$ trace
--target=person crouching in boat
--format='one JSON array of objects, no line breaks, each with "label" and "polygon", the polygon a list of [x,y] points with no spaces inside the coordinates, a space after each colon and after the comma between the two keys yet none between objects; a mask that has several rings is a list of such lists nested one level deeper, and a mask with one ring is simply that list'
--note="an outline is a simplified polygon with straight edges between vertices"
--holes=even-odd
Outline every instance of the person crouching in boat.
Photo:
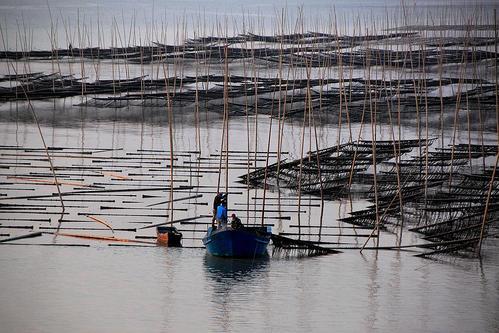
[{"label": "person crouching in boat", "polygon": [[236,214],[232,213],[231,218],[231,228],[234,229],[239,229],[243,227],[241,220],[241,219],[236,216]]},{"label": "person crouching in boat", "polygon": [[220,205],[217,208],[216,220],[217,222],[217,228],[225,227],[227,224],[227,211],[226,202],[224,201],[222,201]]}]

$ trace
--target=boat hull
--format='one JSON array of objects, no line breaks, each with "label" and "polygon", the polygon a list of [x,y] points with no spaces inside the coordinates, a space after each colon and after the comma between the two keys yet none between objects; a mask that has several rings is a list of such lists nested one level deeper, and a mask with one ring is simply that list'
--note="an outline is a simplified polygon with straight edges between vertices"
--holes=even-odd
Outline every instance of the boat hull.
[{"label": "boat hull", "polygon": [[210,226],[206,235],[203,239],[203,242],[209,254],[216,256],[227,257],[248,258],[259,257],[267,255],[267,246],[270,240],[270,231],[266,228],[249,228],[233,229],[229,227],[221,229],[214,229]]},{"label": "boat hull", "polygon": [[171,247],[182,247],[181,241],[182,239],[182,233],[178,232],[178,230],[174,227],[158,226],[157,229],[157,241],[158,245],[166,246]]}]

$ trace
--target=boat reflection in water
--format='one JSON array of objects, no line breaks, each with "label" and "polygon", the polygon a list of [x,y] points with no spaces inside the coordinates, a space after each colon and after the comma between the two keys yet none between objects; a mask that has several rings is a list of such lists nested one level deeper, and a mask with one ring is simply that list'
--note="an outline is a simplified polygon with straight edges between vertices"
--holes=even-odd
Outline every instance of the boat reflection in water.
[{"label": "boat reflection in water", "polygon": [[204,258],[205,271],[210,278],[220,282],[229,282],[234,281],[235,283],[247,281],[259,276],[264,272],[269,264],[270,259],[268,255],[253,259],[237,258],[228,258],[213,256],[207,253]]},{"label": "boat reflection in water", "polygon": [[207,329],[215,331],[232,331],[232,325],[236,322],[244,321],[245,325],[250,325],[255,319],[250,313],[254,314],[255,308],[249,306],[245,309],[241,309],[241,304],[258,304],[258,311],[268,312],[265,301],[268,292],[270,259],[268,255],[263,257],[252,259],[218,257],[206,253],[203,261],[204,265],[205,277],[207,284],[207,297],[211,300],[212,308],[210,308],[210,314],[213,318],[216,325]]}]

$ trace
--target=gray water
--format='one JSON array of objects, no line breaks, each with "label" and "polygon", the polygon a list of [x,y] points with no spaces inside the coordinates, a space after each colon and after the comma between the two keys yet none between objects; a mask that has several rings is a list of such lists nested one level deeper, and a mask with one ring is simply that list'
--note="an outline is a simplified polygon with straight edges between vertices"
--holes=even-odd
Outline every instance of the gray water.
[{"label": "gray water", "polygon": [[[208,256],[204,248],[112,247],[105,243],[46,235],[38,239],[18,240],[17,244],[46,244],[42,245],[4,245],[0,247],[0,276],[2,281],[0,315],[2,332],[222,332],[275,331],[310,332],[497,332],[499,328],[499,267],[497,238],[485,242],[482,260],[444,256],[437,260],[420,259],[413,256],[421,251],[371,251],[345,250],[341,254],[310,258],[274,256],[261,260],[243,260],[221,259]],[[48,145],[54,146],[138,149],[167,149],[167,130],[161,121],[141,123],[123,121],[95,121],[95,112],[82,113],[79,120],[76,114],[42,108],[45,103],[35,103],[35,109],[46,112],[41,125]],[[35,147],[41,145],[35,125],[24,121],[5,121],[0,123],[1,143]],[[213,116],[201,129],[204,155],[217,151],[221,135],[220,116]],[[175,125],[175,140],[179,150],[195,147],[193,126],[185,119]],[[325,204],[325,225],[343,225],[335,220],[351,211],[345,203],[332,201]],[[236,118],[231,121],[231,142],[237,147],[244,147],[245,118]],[[298,136],[300,124],[286,124],[286,143],[283,149],[296,155],[300,144],[290,138]],[[325,125],[318,128],[322,146],[334,140],[337,129],[332,125]],[[258,137],[263,147],[269,123],[268,118],[262,117],[257,135],[251,126],[251,137]],[[302,224],[317,224],[318,209],[302,215]],[[351,238],[338,236],[329,240],[362,245],[366,238]],[[395,245],[396,239],[394,234],[384,232],[381,236],[381,245]],[[107,217],[107,221],[117,228],[134,219]],[[422,243],[415,234],[406,231],[403,244]],[[405,139],[414,137],[414,128],[406,127],[402,130]],[[40,186],[35,193],[54,192],[54,187]],[[215,184],[217,177],[206,175],[202,183]],[[232,202],[246,202],[244,194],[232,196]],[[353,202],[353,209],[361,209],[367,202],[359,200]],[[91,247],[52,246],[56,244],[85,244]],[[200,240],[183,242],[191,246],[201,246]],[[296,214],[284,225],[296,224]],[[209,208],[200,207],[201,213],[209,213]],[[194,237],[194,233],[184,232],[184,237]],[[121,115],[133,111],[122,108]],[[235,174],[243,174],[245,170],[235,170]],[[68,218],[76,218],[76,209]],[[380,139],[385,131],[379,128]],[[117,233],[120,238],[127,233]]]},{"label": "gray water", "polygon": [[[303,1],[297,0],[248,1],[244,0],[217,0],[153,1],[114,0],[94,1],[64,0],[3,0],[0,4],[0,25],[2,29],[2,49],[17,50],[36,49],[67,48],[70,42],[74,47],[150,45],[154,42],[176,44],[185,37],[224,35],[234,36],[240,33],[274,34],[280,30],[278,22],[285,13],[288,33],[300,32],[296,25],[299,21],[304,31],[337,32],[353,35],[368,28],[373,32],[373,23],[379,33],[383,33],[383,29],[397,26],[425,24],[469,24],[477,19],[476,15],[480,14],[480,24],[493,24],[492,8],[497,8],[496,0],[423,0],[411,1],[389,0],[338,0],[334,1],[320,0]],[[300,22],[300,11],[304,19]]]},{"label": "gray water", "polygon": [[[301,259],[233,260],[210,257],[201,249],[131,248],[94,247],[88,248],[58,248],[27,246],[2,246],[0,253],[2,284],[0,295],[2,302],[0,313],[3,332],[212,332],[286,331],[299,332],[498,332],[499,282],[497,257],[485,257],[481,263],[475,260],[437,262],[416,258],[405,252],[359,253],[355,251],[322,257]],[[498,253],[495,245],[490,251]]]},{"label": "gray water", "polygon": [[[178,249],[154,247],[110,246],[105,242],[81,240],[47,235],[0,246],[0,332],[303,332],[499,332],[499,245],[496,237],[484,243],[482,260],[444,256],[432,260],[413,257],[422,251],[372,251],[344,250],[341,254],[310,258],[275,256],[258,260],[217,259],[206,254],[197,231],[184,232],[186,248]],[[105,45],[109,47],[114,18],[119,26],[123,17],[127,29],[135,12],[138,36],[147,43],[156,40],[149,31],[168,21],[167,42],[174,42],[173,20],[186,17],[190,24],[202,15],[209,35],[214,24],[227,19],[229,30],[246,20],[253,22],[254,32],[273,33],[282,7],[287,5],[291,19],[297,15],[298,1],[211,1],[153,2],[122,1],[82,2],[76,1],[49,1],[54,23],[58,25],[57,47],[67,47],[63,18],[70,27],[73,43],[77,40],[75,23],[79,14],[81,27],[94,32],[89,44],[96,45],[96,21],[102,24]],[[93,109],[73,107],[81,98],[33,103],[47,145],[76,148],[124,148],[101,156],[111,157],[140,149],[168,149],[168,126],[164,108]],[[16,40],[26,34],[21,24],[26,23],[30,43],[34,48],[48,49],[51,21],[46,1],[6,1],[0,4],[0,24],[5,38],[3,49],[16,49]],[[352,30],[347,21],[353,17],[373,18],[385,16],[387,8],[400,13],[400,1],[344,1],[334,2],[314,0],[303,5],[307,28],[317,31],[316,18],[326,19],[334,7],[343,23],[341,29],[345,34]],[[222,123],[221,114],[202,114],[200,126],[202,148],[196,146],[193,115],[175,108],[174,139],[177,150],[202,150],[202,156],[219,153]],[[25,103],[5,103],[0,106],[0,145],[42,147],[39,134]],[[260,116],[257,129],[251,116],[249,128],[244,117],[231,119],[230,146],[246,150],[248,131],[251,146],[265,152],[270,122],[268,116]],[[471,11],[469,1],[418,1],[408,23],[422,23],[420,13],[452,13],[446,17],[462,23]],[[365,199],[327,201],[324,206],[326,226],[349,227],[337,220],[369,204]],[[288,121],[284,130],[283,150],[292,158],[299,158],[301,121]],[[345,127],[340,134],[336,122],[325,122],[317,128],[320,148],[347,141]],[[36,191],[26,190],[26,185],[2,185],[1,195],[51,194],[55,187],[29,185]],[[437,128],[429,128],[429,137],[439,137],[434,146],[451,143],[453,130],[449,124],[442,139]],[[339,235],[323,239],[360,247],[366,238]],[[27,69],[19,62],[19,70],[53,72],[53,63],[32,61]],[[318,208],[307,209],[301,216],[304,226],[318,224]],[[107,217],[107,221],[117,228],[141,221],[136,218]],[[413,123],[401,127],[400,139],[413,139],[418,136]],[[397,243],[397,234],[383,231],[379,243],[391,246]],[[382,123],[375,128],[378,140],[391,140],[389,128]],[[0,182],[11,182],[5,177],[26,172],[29,168],[17,167],[1,173]],[[423,243],[417,234],[404,231],[403,245]],[[289,224],[296,224],[298,214],[288,214],[292,219],[282,224],[275,223],[274,230],[290,231]],[[263,195],[261,191],[231,196],[232,203],[245,204],[248,195]],[[468,143],[467,127],[461,126],[456,133],[456,143]],[[217,174],[206,174],[199,185],[216,185]],[[498,133],[484,132],[484,144],[494,144]],[[230,179],[232,184],[246,170],[231,170]],[[195,206],[196,214],[210,214],[209,206]],[[26,231],[0,228],[0,232],[15,236]],[[54,225],[58,209],[53,209],[52,223],[35,223],[35,230],[43,225]],[[371,128],[363,128],[360,139],[372,139]],[[1,62],[0,74],[9,74],[9,63]],[[478,1],[478,5],[491,9],[496,2]],[[353,137],[359,137],[360,124],[352,124]],[[140,67],[131,65],[130,76],[140,75]],[[103,76],[109,76],[111,64],[103,63]],[[480,133],[471,131],[471,141],[479,143]],[[193,212],[176,212],[175,218],[189,217]],[[7,220],[20,215],[3,212],[0,217]],[[70,218],[77,219],[79,209],[69,209]],[[273,136],[269,150],[276,150],[278,140]],[[63,72],[76,72],[67,61]],[[194,203],[209,202],[212,198],[206,195]],[[89,204],[85,213],[95,212],[97,206]],[[188,25],[188,35],[201,30]],[[153,236],[155,231],[149,229],[140,235]],[[91,234],[110,236],[107,230]],[[257,223],[260,217],[253,214],[249,219]],[[91,69],[81,75],[95,77]],[[88,163],[83,158],[69,163]],[[56,157],[57,164],[70,162]],[[32,164],[46,166],[47,162],[39,161]],[[276,192],[268,191],[268,197],[276,197]],[[124,199],[116,198],[116,204],[123,204]],[[0,161],[13,160],[2,155]],[[133,45],[138,38],[124,43]],[[131,237],[123,232],[118,237]],[[271,130],[277,131],[275,121]]]}]

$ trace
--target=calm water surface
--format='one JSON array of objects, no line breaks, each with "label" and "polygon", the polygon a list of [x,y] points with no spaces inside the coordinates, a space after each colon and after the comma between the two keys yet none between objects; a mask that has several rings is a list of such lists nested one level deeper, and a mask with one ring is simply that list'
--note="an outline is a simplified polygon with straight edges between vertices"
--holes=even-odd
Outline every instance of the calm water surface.
[{"label": "calm water surface", "polygon": [[[485,243],[483,260],[447,258],[437,261],[415,258],[411,252],[370,252],[346,251],[342,254],[311,258],[292,258],[272,257],[262,260],[223,260],[208,256],[203,249],[174,249],[143,247],[111,247],[96,243],[90,247],[63,247],[6,245],[0,247],[0,332],[262,332],[499,332],[499,246],[496,238]],[[71,42],[77,40],[77,14],[81,19],[81,25],[91,36],[88,45],[97,45],[96,21],[100,22],[105,45],[109,46],[115,17],[121,29],[122,13],[113,9],[121,4],[126,30],[135,14],[138,35],[146,43],[159,39],[151,36],[150,30],[161,31],[160,24],[185,15],[190,22],[201,14],[209,35],[214,24],[228,17],[228,26],[252,17],[254,32],[273,32],[280,7],[289,5],[292,20],[300,3],[295,1],[178,1],[150,2],[124,1],[81,2],[73,1],[49,1],[57,26],[56,47],[67,47],[68,39],[64,32],[64,24],[69,25]],[[164,114],[103,109],[87,112],[56,101],[58,109],[72,109],[71,115],[52,111],[52,102],[39,102],[34,105],[48,145],[86,148],[167,149],[168,135]],[[1,27],[5,37],[2,49],[17,49],[16,42],[28,33],[31,47],[49,49],[50,21],[47,1],[8,1],[0,3]],[[0,107],[0,145],[42,146],[29,112],[18,112],[18,105],[4,103]],[[334,4],[346,23],[349,16],[386,15],[386,8],[397,8],[399,1],[342,1]],[[216,116],[200,124],[204,154],[215,153],[219,147],[221,119]],[[457,14],[445,14],[462,21],[466,19],[468,1],[417,1],[425,11],[438,5],[438,10],[455,9]],[[195,142],[192,119],[181,119],[174,131],[178,149],[193,149]],[[318,30],[314,17],[331,13],[333,2],[314,0],[304,5],[309,30]],[[290,158],[297,158],[299,149],[300,124],[288,124],[283,149],[291,153]],[[246,149],[245,121],[240,119],[232,122],[231,145]],[[325,125],[319,128],[319,141],[321,148],[336,144],[337,127]],[[264,117],[258,130],[251,128],[252,147],[256,137],[260,147],[265,147],[269,121]],[[342,208],[336,201],[326,205],[326,216],[336,218]],[[51,64],[36,63],[27,70],[51,72]],[[402,139],[415,138],[414,128],[402,128]],[[457,142],[467,142],[467,132],[463,128],[458,132]],[[383,235],[382,241],[391,246],[395,243],[393,235]],[[495,142],[496,133],[485,133],[485,143]],[[378,139],[391,139],[384,129],[380,126]],[[479,6],[498,6],[490,1],[478,1]],[[176,30],[170,25],[167,33],[170,41]],[[8,74],[8,66],[2,62],[0,74]],[[410,23],[418,23],[419,15],[409,16]],[[23,21],[28,23],[27,32],[19,31]],[[204,179],[212,185],[216,177],[208,175]],[[136,45],[138,40],[127,40],[125,44]],[[192,28],[189,24],[188,37],[192,37]],[[344,31],[348,33],[351,26],[345,24]],[[364,139],[372,138],[367,129]],[[446,141],[451,139],[451,126]],[[80,46],[88,46],[85,40]]]},{"label": "calm water surface", "polygon": [[295,259],[271,258],[257,261],[220,259],[209,256],[201,249],[133,248],[58,248],[31,246],[3,246],[0,251],[2,286],[0,290],[2,332],[168,332],[221,331],[246,332],[251,331],[374,332],[497,332],[499,328],[497,312],[499,305],[499,270],[497,258],[486,257],[481,264],[473,259],[450,262],[437,262],[415,258],[409,253],[388,252],[360,254],[356,251],[323,257]]},{"label": "calm water surface", "polygon": [[[387,19],[391,21],[390,27],[417,24],[468,24],[470,18],[479,8],[491,23],[492,8],[497,8],[497,2],[493,0],[423,0],[411,1],[389,0],[274,0],[270,1],[262,0],[187,0],[181,1],[171,0],[157,1],[111,0],[91,1],[69,0],[2,0],[0,4],[0,24],[3,32],[2,49],[19,50],[26,48],[26,44],[35,49],[66,48],[70,42],[77,47],[147,45],[155,41],[173,43],[185,32],[188,38],[203,35],[215,35],[222,30],[230,35],[236,35],[248,31],[260,34],[272,34],[279,30],[277,22],[282,16],[282,8],[285,11],[289,33],[295,32],[295,23],[301,12],[305,17],[303,31],[312,31],[333,32],[333,26],[330,20],[335,16],[340,23],[336,28],[344,34],[359,34],[359,27],[353,28],[359,19],[364,27],[371,27],[375,21],[380,34]],[[120,41],[115,40],[117,31],[120,35]],[[405,6],[406,17],[400,4]]]},{"label": "calm water surface", "polygon": [[[208,256],[202,248],[175,249],[132,247],[111,247],[96,243],[90,247],[0,246],[0,277],[2,282],[0,316],[2,332],[221,332],[246,332],[250,331],[299,332],[497,332],[499,328],[499,265],[497,240],[491,240],[484,247],[484,260],[447,258],[444,262],[415,258],[411,252],[360,252],[352,250],[340,254],[314,258],[288,258],[272,257],[265,260],[224,260]],[[62,146],[136,149],[140,147],[160,149],[167,147],[167,129],[154,123],[98,122],[93,119],[55,116],[51,110],[43,108],[43,103],[35,106],[43,121],[42,129],[49,145]],[[35,126],[31,122],[0,122],[1,143],[27,146],[41,146]],[[208,145],[205,155],[219,148],[220,126],[216,119],[202,126],[202,141]],[[176,143],[180,149],[191,149],[195,146],[192,124],[184,120],[176,126]],[[244,118],[232,120],[231,142],[236,146],[245,147]],[[335,140],[335,127],[322,126],[319,130],[322,147]],[[326,224],[340,212],[336,201],[326,204]],[[284,148],[295,156],[300,144],[289,138]],[[299,129],[288,123],[286,138],[298,137]],[[393,246],[395,236],[383,233],[381,242]],[[260,131],[266,132],[269,119],[262,118]],[[414,234],[406,232],[405,241],[414,242]],[[413,129],[406,127],[404,137],[414,135]],[[216,177],[207,175],[207,183],[216,184]],[[119,110],[124,117],[128,109]],[[266,133],[260,139],[265,143]]]},{"label": "calm water surface", "polygon": [[[95,242],[91,247],[64,247],[5,245],[0,247],[0,276],[2,283],[0,290],[0,319],[2,332],[222,332],[272,331],[277,332],[497,332],[499,328],[499,248],[496,239],[486,243],[483,260],[446,258],[444,262],[415,258],[411,252],[359,252],[352,249],[341,254],[314,258],[290,258],[272,257],[265,260],[226,260],[209,257],[202,248],[173,249],[134,247],[111,247]],[[104,110],[81,114],[80,118],[73,112],[55,111],[45,108],[43,103],[36,103],[35,107],[42,121],[42,128],[48,144],[53,146],[139,149],[166,149],[168,140],[167,131],[159,117],[144,124],[124,121],[109,122],[107,118],[97,122],[99,112],[109,115],[116,111]],[[31,122],[7,120],[0,123],[0,141],[4,144],[37,147],[41,145],[36,128]],[[204,155],[217,151],[221,134],[220,121],[215,117],[201,127]],[[178,149],[193,149],[195,145],[193,125],[186,119],[176,124],[175,137]],[[231,141],[235,147],[246,147],[244,117],[231,120]],[[289,123],[286,127],[286,141],[284,149],[296,157],[300,147],[297,139],[300,125]],[[334,223],[334,219],[348,213],[336,202],[327,202],[325,224]],[[318,128],[322,147],[336,141],[336,128],[330,124]],[[267,135],[269,120],[263,116],[257,134],[252,127],[252,138],[258,137],[263,147]],[[382,244],[395,245],[394,235],[382,233]],[[413,233],[405,232],[404,243],[420,242]],[[407,127],[402,130],[405,139],[414,137],[414,128]],[[205,175],[204,182],[216,184],[216,176]],[[61,237],[56,242],[80,243],[75,240]],[[131,110],[124,109],[117,111],[124,118]],[[306,221],[317,222],[317,215],[312,215]],[[127,221],[110,220],[114,226]],[[40,242],[50,243],[49,235]],[[26,240],[19,242],[34,243],[39,241]],[[355,240],[361,246],[364,238]],[[235,170],[242,175],[245,170]]]}]

